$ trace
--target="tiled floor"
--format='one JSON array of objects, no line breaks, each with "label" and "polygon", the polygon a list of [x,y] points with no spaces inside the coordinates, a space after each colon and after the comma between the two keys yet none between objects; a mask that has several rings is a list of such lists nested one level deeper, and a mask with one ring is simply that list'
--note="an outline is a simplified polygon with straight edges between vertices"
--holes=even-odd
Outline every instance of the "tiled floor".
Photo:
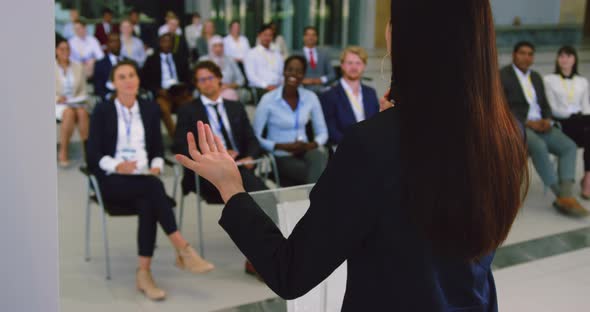
[{"label": "tiled floor", "polygon": [[[284,302],[265,286],[254,278],[243,273],[244,258],[217,224],[222,207],[218,205],[204,205],[206,257],[218,266],[215,271],[207,275],[193,276],[178,270],[173,266],[174,253],[163,232],[159,232],[153,271],[156,280],[168,293],[167,301],[155,303],[148,300],[135,290],[134,277],[136,262],[136,233],[137,221],[134,217],[108,218],[108,229],[113,277],[110,281],[105,280],[101,230],[98,209],[93,210],[91,236],[92,261],[84,262],[84,227],[85,179],[75,168],[58,170],[60,242],[61,311],[223,311],[227,312],[250,311],[285,311]],[[590,219],[578,220],[561,216],[550,206],[554,195],[545,191],[536,173],[532,170],[532,184],[525,204],[504,247],[498,251],[494,266],[501,311],[590,311],[590,303],[587,299],[590,292],[590,231]],[[186,203],[183,231],[190,242],[196,244],[196,216],[194,196],[189,196]],[[380,60],[375,57],[370,60],[367,76],[375,78],[372,83],[380,94],[384,92],[385,83],[380,80],[379,68]],[[543,73],[551,72],[554,56],[552,52],[539,52],[537,69]],[[580,55],[584,62],[581,66],[582,73],[590,73],[590,50]],[[164,178],[167,189],[172,190],[172,172],[167,172]],[[581,151],[578,166],[578,179],[582,173]],[[501,55],[502,64],[509,62],[509,55]],[[79,152],[74,143],[72,154],[75,159]],[[582,202],[589,208],[590,202]]]}]

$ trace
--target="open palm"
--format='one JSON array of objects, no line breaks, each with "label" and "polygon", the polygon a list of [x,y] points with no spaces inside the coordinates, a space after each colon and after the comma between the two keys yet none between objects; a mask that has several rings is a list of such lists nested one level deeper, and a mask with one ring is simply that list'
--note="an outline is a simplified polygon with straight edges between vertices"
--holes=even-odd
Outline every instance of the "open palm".
[{"label": "open palm", "polygon": [[214,135],[209,126],[199,121],[197,124],[199,151],[197,148],[193,134],[189,132],[187,135],[188,148],[191,158],[181,155],[176,155],[176,159],[184,166],[210,182],[218,189],[225,203],[234,195],[244,191],[241,177],[237,165],[224,146],[220,138]]}]

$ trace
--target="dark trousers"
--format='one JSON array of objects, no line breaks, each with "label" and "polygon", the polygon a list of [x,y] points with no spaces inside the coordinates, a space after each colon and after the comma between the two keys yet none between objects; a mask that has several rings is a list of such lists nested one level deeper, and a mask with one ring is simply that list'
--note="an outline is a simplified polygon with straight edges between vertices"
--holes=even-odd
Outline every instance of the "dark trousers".
[{"label": "dark trousers", "polygon": [[173,205],[166,194],[164,186],[160,179],[154,176],[138,175],[123,175],[113,174],[99,177],[99,182],[103,198],[107,205],[110,203],[119,203],[134,204],[137,209],[139,223],[137,236],[139,256],[152,257],[156,241],[157,223],[160,223],[165,233],[169,235],[177,231],[177,226],[173,211]]},{"label": "dark trousers", "polygon": [[584,148],[584,168],[586,172],[590,171],[590,115],[574,115],[567,119],[560,120],[562,127],[562,131],[576,143],[580,147]]},{"label": "dark trousers", "polygon": [[[252,170],[247,169],[243,167],[239,167],[239,170],[242,177],[244,188],[247,192],[255,192],[257,191],[268,190],[268,188],[260,178],[256,176]],[[213,184],[207,180],[201,177],[200,180],[200,188],[202,196],[210,203],[223,203],[223,201],[220,194]]]}]

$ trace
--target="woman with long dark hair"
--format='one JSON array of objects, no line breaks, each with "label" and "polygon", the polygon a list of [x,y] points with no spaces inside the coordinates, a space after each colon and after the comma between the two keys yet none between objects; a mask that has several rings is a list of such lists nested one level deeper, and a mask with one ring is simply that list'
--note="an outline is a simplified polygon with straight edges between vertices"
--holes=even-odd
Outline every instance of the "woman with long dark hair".
[{"label": "woman with long dark hair", "polygon": [[579,74],[578,69],[578,55],[574,47],[568,46],[563,46],[558,50],[554,73],[544,77],[547,99],[551,108],[554,118],[561,123],[562,131],[580,146],[584,148],[584,166],[585,174],[581,182],[582,188],[582,198],[586,199],[590,199],[590,116],[590,108],[589,87],[588,80]]},{"label": "woman with long dark hair", "polygon": [[391,0],[391,49],[394,107],[351,127],[322,176],[310,194],[310,207],[287,240],[244,190],[235,164],[206,125],[199,123],[199,152],[191,135],[187,135],[193,160],[177,155],[182,163],[210,181],[219,189],[226,204],[219,222],[270,287],[283,298],[290,299],[303,295],[324,279],[344,261],[348,263],[347,287],[342,311],[497,311],[497,301],[491,265],[495,250],[506,238],[521,205],[528,180],[526,151],[522,131],[506,105],[499,79],[493,19],[489,1]]}]

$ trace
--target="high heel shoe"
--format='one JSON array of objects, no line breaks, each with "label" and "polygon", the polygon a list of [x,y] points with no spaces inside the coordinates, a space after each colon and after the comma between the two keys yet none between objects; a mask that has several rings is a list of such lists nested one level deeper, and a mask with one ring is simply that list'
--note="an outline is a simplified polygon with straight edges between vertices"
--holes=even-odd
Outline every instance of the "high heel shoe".
[{"label": "high heel shoe", "polygon": [[216,267],[202,258],[198,254],[190,245],[188,245],[181,249],[177,249],[176,266],[181,269],[197,274],[204,273],[211,271]]},{"label": "high heel shoe", "polygon": [[580,183],[581,187],[582,190],[580,195],[582,199],[586,200],[590,200],[590,194],[584,193],[584,185],[585,179],[582,179]]},{"label": "high heel shoe", "polygon": [[136,283],[137,289],[145,294],[145,296],[152,300],[157,301],[164,300],[166,296],[165,291],[157,287],[153,278],[151,274],[151,271],[147,270],[138,269],[136,275]]}]

